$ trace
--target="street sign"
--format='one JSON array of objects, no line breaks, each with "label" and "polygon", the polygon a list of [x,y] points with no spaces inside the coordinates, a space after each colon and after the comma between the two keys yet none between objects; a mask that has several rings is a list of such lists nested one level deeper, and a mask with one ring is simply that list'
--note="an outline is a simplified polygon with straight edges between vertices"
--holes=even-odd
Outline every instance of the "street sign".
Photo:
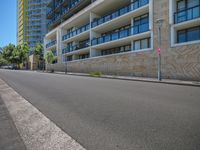
[{"label": "street sign", "polygon": [[160,48],[155,49],[157,50],[157,54],[160,54],[161,50]]}]

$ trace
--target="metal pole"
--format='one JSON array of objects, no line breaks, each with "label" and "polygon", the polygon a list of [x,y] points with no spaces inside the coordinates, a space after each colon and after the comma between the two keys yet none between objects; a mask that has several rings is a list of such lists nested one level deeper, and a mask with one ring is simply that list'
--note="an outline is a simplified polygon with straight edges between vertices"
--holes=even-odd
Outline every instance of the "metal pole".
[{"label": "metal pole", "polygon": [[65,57],[65,74],[67,74],[67,61]]},{"label": "metal pole", "polygon": [[[162,80],[161,69],[161,54],[159,51],[158,56],[158,80],[161,81]],[[161,50],[161,27],[158,27],[158,45]]]}]

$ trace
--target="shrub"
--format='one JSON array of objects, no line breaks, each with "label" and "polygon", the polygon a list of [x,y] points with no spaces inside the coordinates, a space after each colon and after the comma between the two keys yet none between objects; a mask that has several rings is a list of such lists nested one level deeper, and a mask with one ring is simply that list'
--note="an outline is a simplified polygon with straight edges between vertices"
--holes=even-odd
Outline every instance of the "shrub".
[{"label": "shrub", "polygon": [[95,77],[101,77],[102,76],[102,72],[96,71],[95,72],[91,72],[90,75],[90,76]]}]

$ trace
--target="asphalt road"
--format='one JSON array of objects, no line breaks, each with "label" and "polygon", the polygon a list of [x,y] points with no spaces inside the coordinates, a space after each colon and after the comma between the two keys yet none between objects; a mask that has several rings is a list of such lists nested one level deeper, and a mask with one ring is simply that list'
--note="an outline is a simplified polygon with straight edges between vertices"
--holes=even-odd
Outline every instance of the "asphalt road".
[{"label": "asphalt road", "polygon": [[12,71],[0,70],[0,77],[5,81],[49,118],[88,150],[200,150],[200,88],[196,87],[149,83],[96,78],[50,74],[20,71]]}]

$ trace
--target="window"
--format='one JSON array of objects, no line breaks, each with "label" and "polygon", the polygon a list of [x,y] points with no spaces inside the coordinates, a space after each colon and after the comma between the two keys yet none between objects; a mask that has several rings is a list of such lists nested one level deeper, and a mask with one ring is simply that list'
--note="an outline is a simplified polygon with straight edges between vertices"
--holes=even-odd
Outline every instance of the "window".
[{"label": "window", "polygon": [[195,27],[187,29],[181,30],[177,32],[177,43],[180,43],[192,41],[200,40],[200,26],[196,27]]},{"label": "window", "polygon": [[188,5],[187,3],[188,6],[186,7],[190,8],[196,6],[200,4],[200,1],[198,0],[187,0]]},{"label": "window", "polygon": [[148,47],[148,39],[145,39],[141,40],[141,49],[149,48]]},{"label": "window", "polygon": [[134,50],[139,50],[140,48],[140,41],[138,40],[139,41],[135,41],[134,44]]},{"label": "window", "polygon": [[138,33],[147,31],[147,30],[149,26],[148,24],[149,20],[148,14],[147,14],[134,18],[134,26],[133,31],[134,33]]},{"label": "window", "polygon": [[186,1],[185,0],[181,0],[177,2],[177,11],[180,11],[185,9],[186,7]]},{"label": "window", "polygon": [[147,14],[134,18],[134,26],[138,26],[145,23],[148,23],[149,19],[148,14]]},{"label": "window", "polygon": [[143,39],[135,41],[134,42],[134,50],[138,50],[150,48],[150,38],[145,38],[147,39]]},{"label": "window", "polygon": [[186,42],[186,33],[184,29],[183,31],[179,31],[178,34],[178,43]]},{"label": "window", "polygon": [[101,55],[108,55],[113,54],[126,52],[131,51],[131,45],[125,45],[127,46],[123,46],[110,49],[106,50],[102,50],[101,53]]},{"label": "window", "polygon": [[188,30],[187,37],[188,35],[188,41],[192,41],[199,40],[200,38],[200,28],[198,27],[194,28],[192,28]]}]

